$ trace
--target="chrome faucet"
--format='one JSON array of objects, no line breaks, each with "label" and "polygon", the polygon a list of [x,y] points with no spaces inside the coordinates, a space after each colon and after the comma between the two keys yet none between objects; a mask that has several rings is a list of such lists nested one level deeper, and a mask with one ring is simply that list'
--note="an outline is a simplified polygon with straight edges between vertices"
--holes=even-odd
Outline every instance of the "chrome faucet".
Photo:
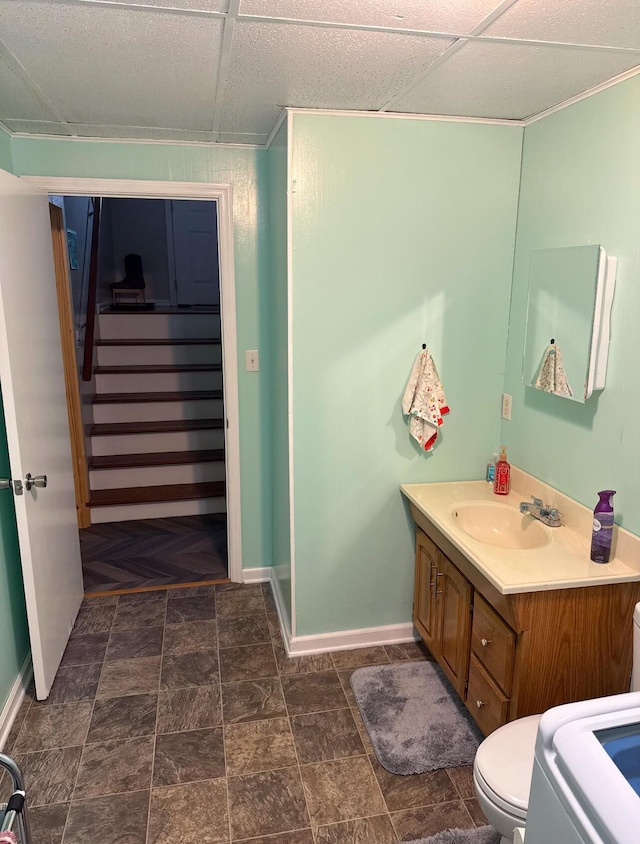
[{"label": "chrome faucet", "polygon": [[557,527],[561,526],[561,520],[562,514],[556,509],[543,504],[541,499],[531,496],[533,502],[521,502],[519,506],[520,512],[524,514],[528,513],[545,524],[550,527]]}]

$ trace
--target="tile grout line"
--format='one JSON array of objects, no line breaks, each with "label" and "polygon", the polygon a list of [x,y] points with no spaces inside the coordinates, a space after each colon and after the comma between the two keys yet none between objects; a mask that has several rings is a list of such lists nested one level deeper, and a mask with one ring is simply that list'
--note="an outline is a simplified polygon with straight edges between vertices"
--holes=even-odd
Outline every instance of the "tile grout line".
[{"label": "tile grout line", "polygon": [[76,773],[69,801],[69,804],[62,835],[61,844],[64,844],[78,781],[85,750],[87,744],[87,740],[95,708],[99,686],[106,661],[106,656],[111,638],[119,601],[114,605],[109,605],[115,607],[108,632],[107,645],[105,649],[104,656],[100,668],[100,672],[93,699],[91,703],[91,713]]},{"label": "tile grout line", "polygon": [[232,832],[231,809],[229,790],[229,779],[227,763],[226,735],[222,689],[220,650],[220,641],[218,619],[218,590],[216,589],[213,596],[214,602],[214,618],[216,634],[216,653],[218,670],[220,713],[220,718],[222,734],[225,788],[227,807],[227,825],[230,843],[232,840]]},{"label": "tile grout line", "polygon": [[291,737],[295,756],[297,763],[297,769],[302,789],[308,819],[312,837],[315,843],[317,838],[307,796],[307,792],[302,774],[302,769],[292,727],[292,716],[290,713],[288,704],[282,683],[282,675],[276,654],[274,642],[272,636],[271,644],[277,672],[283,694],[283,700],[286,713],[289,730]]},{"label": "tile grout line", "polygon": [[151,766],[149,788],[149,797],[146,828],[145,841],[149,843],[151,828],[152,798],[153,790],[153,784],[155,769],[155,762],[160,703],[160,696],[162,681],[162,673],[164,658],[164,645],[166,630],[166,623],[168,611],[168,595],[165,591],[165,605],[164,618],[160,656],[160,662],[158,680],[158,686],[156,700],[156,716],[152,744]]},{"label": "tile grout line", "polygon": [[[368,766],[382,800],[382,804],[385,808],[385,813],[391,823],[394,834],[398,837],[390,815],[390,811],[379,781],[373,768],[365,743],[362,739],[358,726],[358,722],[354,719],[355,725],[363,745],[364,752]],[[333,653],[330,653],[331,659],[339,679],[342,690],[345,697],[353,718],[353,710],[350,704],[343,685],[339,670],[336,665]],[[388,663],[380,663],[384,665],[391,663],[387,652],[383,646],[383,650],[388,659]],[[361,667],[371,667],[367,665],[363,666],[358,666],[352,670],[352,672]],[[345,668],[344,670],[350,670],[350,668]]]}]

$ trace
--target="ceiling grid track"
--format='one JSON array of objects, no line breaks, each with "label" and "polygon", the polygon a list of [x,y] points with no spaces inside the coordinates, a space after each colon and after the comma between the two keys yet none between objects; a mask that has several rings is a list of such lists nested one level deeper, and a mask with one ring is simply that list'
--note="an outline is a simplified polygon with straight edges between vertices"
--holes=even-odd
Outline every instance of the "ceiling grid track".
[{"label": "ceiling grid track", "polygon": [[57,119],[57,121],[65,126],[69,126],[67,120],[49,97],[44,92],[4,41],[0,39],[0,54],[4,54],[16,73],[25,83],[31,91],[50,111]]},{"label": "ceiling grid track", "polygon": [[[435,68],[447,61],[450,57],[467,43],[468,39],[463,36],[457,36],[457,40],[437,59],[433,62],[407,86],[395,95],[379,109],[382,112],[389,110],[393,110],[393,104],[396,103],[430,75]],[[502,0],[499,5],[476,26],[468,34],[469,36],[478,35],[502,15],[506,11],[515,4],[518,0]]]},{"label": "ceiling grid track", "polygon": [[214,134],[219,132],[220,115],[224,100],[230,64],[234,31],[241,0],[230,0],[228,12],[225,21],[220,61],[218,73],[217,87],[214,106],[214,111],[212,123],[212,131]]}]

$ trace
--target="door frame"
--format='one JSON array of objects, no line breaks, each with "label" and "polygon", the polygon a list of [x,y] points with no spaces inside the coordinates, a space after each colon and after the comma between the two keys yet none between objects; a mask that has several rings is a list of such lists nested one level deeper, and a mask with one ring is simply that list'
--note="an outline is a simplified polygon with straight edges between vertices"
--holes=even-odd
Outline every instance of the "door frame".
[{"label": "door frame", "polygon": [[233,214],[233,199],[232,186],[207,183],[34,176],[20,176],[22,180],[42,189],[51,195],[99,196],[106,198],[128,198],[213,200],[217,201],[220,286],[220,297],[225,425],[225,457],[227,512],[228,572],[230,580],[242,583],[240,459],[238,373],[235,290]]}]

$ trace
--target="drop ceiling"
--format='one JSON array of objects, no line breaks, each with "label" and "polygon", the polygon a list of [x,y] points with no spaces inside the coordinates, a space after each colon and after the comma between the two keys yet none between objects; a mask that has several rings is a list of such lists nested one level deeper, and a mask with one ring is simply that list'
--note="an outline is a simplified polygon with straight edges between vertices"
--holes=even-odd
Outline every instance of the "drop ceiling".
[{"label": "drop ceiling", "polygon": [[0,126],[13,134],[265,145],[283,107],[439,115],[523,121],[640,67],[640,0],[325,0],[0,0]]}]

